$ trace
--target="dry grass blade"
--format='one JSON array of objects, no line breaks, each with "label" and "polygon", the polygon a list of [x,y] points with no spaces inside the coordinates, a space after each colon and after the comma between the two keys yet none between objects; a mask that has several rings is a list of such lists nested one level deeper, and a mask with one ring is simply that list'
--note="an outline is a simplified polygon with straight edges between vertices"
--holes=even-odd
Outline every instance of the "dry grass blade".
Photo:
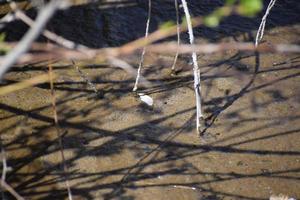
[{"label": "dry grass blade", "polygon": [[31,28],[24,36],[20,42],[16,45],[14,49],[9,52],[1,62],[0,65],[1,65],[0,70],[0,79],[4,74],[18,59],[22,55],[27,52],[31,45],[43,30],[43,29],[46,24],[50,19],[57,9],[58,9],[63,5],[64,1],[51,1],[43,8],[41,10],[38,15],[34,24]]},{"label": "dry grass blade", "polygon": [[56,104],[56,97],[54,87],[53,76],[53,72],[52,65],[50,64],[48,65],[49,69],[50,88],[51,90],[51,97],[53,112],[53,116],[57,134],[59,145],[62,161],[64,176],[68,194],[68,199],[71,200],[73,199],[70,185],[68,177],[68,169],[66,163],[66,161],[63,148],[62,133],[61,135],[60,129],[57,111]]},{"label": "dry grass blade", "polygon": [[[42,74],[44,75],[39,75],[29,79],[22,81],[18,83],[13,84],[6,86],[0,87],[0,96],[3,95],[5,95],[9,93],[24,89],[38,84],[44,83],[49,81],[49,77],[48,74]],[[53,79],[56,78],[56,75],[53,74]]]}]

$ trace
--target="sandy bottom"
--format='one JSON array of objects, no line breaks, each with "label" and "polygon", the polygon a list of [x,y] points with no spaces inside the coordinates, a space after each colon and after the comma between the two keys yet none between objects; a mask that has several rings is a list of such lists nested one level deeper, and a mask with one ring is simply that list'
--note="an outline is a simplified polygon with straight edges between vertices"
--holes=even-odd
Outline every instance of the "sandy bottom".
[{"label": "sandy bottom", "polygon": [[[134,199],[177,200],[188,199],[192,200],[247,199],[267,199],[273,194],[283,194],[296,198],[300,198],[300,74],[300,55],[257,54],[230,51],[221,54],[199,55],[199,61],[202,72],[202,85],[203,109],[208,127],[200,137],[195,128],[195,106],[191,68],[184,57],[179,59],[177,75],[170,76],[170,68],[174,57],[165,55],[147,55],[143,74],[152,84],[142,90],[154,99],[154,107],[148,107],[132,94],[134,78],[122,70],[103,65],[90,65],[82,68],[82,72],[92,80],[99,92],[98,96],[74,68],[67,64],[53,64],[55,71],[59,76],[55,84],[58,116],[65,158],[69,173],[64,175],[57,131],[54,125],[49,84],[43,84],[7,95],[0,98],[0,126],[3,148],[6,154],[9,171],[6,179],[25,199],[67,199],[65,176],[69,179],[74,199]],[[299,25],[269,30],[264,40],[271,43],[299,43]],[[5,78],[7,84],[48,72],[46,63],[38,63],[21,68],[16,66]],[[9,199],[9,194],[3,194]],[[225,38],[226,42],[232,38]]]}]

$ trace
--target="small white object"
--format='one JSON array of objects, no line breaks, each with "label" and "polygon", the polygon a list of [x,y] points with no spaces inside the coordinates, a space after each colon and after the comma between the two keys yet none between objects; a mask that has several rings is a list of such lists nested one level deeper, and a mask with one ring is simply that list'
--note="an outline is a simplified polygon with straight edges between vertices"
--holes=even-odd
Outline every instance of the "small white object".
[{"label": "small white object", "polygon": [[296,200],[296,199],[291,197],[290,199],[287,195],[280,194],[278,195],[273,195],[268,199],[271,200]]},{"label": "small white object", "polygon": [[146,103],[148,106],[153,106],[153,100],[150,96],[146,95],[143,93],[138,93],[139,96],[142,102]]}]

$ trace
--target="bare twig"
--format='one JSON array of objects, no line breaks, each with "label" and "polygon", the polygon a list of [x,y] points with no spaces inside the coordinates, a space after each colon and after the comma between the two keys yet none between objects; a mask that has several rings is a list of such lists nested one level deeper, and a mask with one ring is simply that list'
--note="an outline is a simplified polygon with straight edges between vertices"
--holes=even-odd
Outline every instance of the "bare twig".
[{"label": "bare twig", "polygon": [[56,10],[60,8],[63,4],[63,1],[57,0],[53,0],[48,3],[45,7],[41,9],[37,17],[36,21],[32,27],[25,35],[15,48],[8,53],[0,64],[0,79],[8,69],[15,63],[17,59],[29,49],[32,43],[39,35],[48,21],[52,16]]},{"label": "bare twig", "polygon": [[[203,117],[201,105],[201,95],[200,70],[198,65],[197,56],[196,51],[192,52],[193,69],[194,73],[194,87],[196,99],[196,123],[197,131],[200,132],[200,121],[202,118]],[[189,35],[190,43],[192,46],[194,43],[194,37],[192,24],[190,15],[188,7],[186,0],[182,0],[182,3],[184,10],[188,27],[188,31]]]},{"label": "bare twig", "polygon": [[[167,54],[179,52],[181,54],[186,54],[194,52],[199,53],[209,54],[219,52],[224,52],[229,50],[246,51],[255,51],[263,53],[300,53],[300,45],[288,44],[263,44],[256,46],[252,43],[235,43],[237,42],[221,43],[217,44],[213,43],[194,45],[187,45],[181,44],[177,51],[177,43],[171,42],[167,42],[165,43],[150,45],[146,48],[148,52],[157,53],[167,53]],[[116,58],[122,55],[128,55],[130,52],[124,52],[122,47],[113,48],[93,49],[87,49],[85,53],[79,52],[75,50],[70,50],[53,45],[46,45],[42,43],[33,43],[31,50],[39,51],[41,53],[27,53],[19,57],[18,61],[15,61],[19,64],[22,64],[32,62],[47,60],[51,58],[58,60],[67,60],[97,62],[102,62],[106,60],[109,62],[114,58]],[[128,66],[121,65],[123,69],[127,71],[128,73],[136,75],[136,71],[131,65],[129,69]],[[14,43],[2,43],[0,46],[8,47],[11,48],[17,45]],[[0,62],[5,58],[0,56]],[[115,65],[119,67],[121,66]]]},{"label": "bare twig", "polygon": [[100,95],[100,93],[97,89],[95,85],[96,84],[93,84],[91,80],[87,76],[79,67],[72,59],[72,63],[76,70],[79,74],[82,79],[82,80],[86,82],[88,86],[90,86],[94,92],[98,95]]},{"label": "bare twig", "polygon": [[[136,79],[133,90],[135,92],[138,88],[138,84],[141,74],[141,70],[143,66],[144,62],[144,58],[146,51],[146,44],[143,48],[141,56],[139,65],[137,73]],[[148,16],[146,24],[145,39],[147,39],[149,34],[149,28],[151,19],[152,1],[153,0],[148,0]]]},{"label": "bare twig", "polygon": [[263,37],[265,28],[266,21],[268,16],[270,12],[270,11],[275,4],[276,0],[270,0],[270,2],[261,21],[259,28],[257,32],[255,43],[255,46],[258,46],[259,43]]},{"label": "bare twig", "polygon": [[21,196],[8,184],[4,181],[5,182],[1,181],[1,187],[5,189],[6,190],[11,194],[18,200],[26,200]]},{"label": "bare twig", "polygon": [[[2,171],[1,182],[5,182],[6,179],[7,165],[5,151],[2,143],[2,139],[0,135],[0,137],[1,152],[2,160]],[[5,199],[4,192],[1,188],[1,193],[2,199]]]},{"label": "bare twig", "polygon": [[[118,67],[122,69],[128,73],[134,76],[137,76],[137,71],[129,64],[123,60],[119,59],[115,57],[109,57],[107,58],[109,63],[114,66]],[[151,86],[152,84],[146,79],[142,76],[140,74],[140,78],[142,85],[147,86]]]},{"label": "bare twig", "polygon": [[[179,49],[179,53],[184,54],[192,53],[192,52],[208,54],[220,52],[224,52],[229,50],[248,51],[257,51],[263,53],[300,53],[300,45],[288,44],[278,44],[274,45],[270,44],[262,44],[257,46],[257,47],[252,43],[243,43],[231,42],[229,43],[218,43],[220,44],[211,43],[196,45],[183,45],[185,44],[180,45]],[[168,42],[170,43],[157,44],[148,46],[148,51],[154,53],[175,53],[177,52],[176,48],[177,44],[173,42]]]},{"label": "bare twig", "polygon": [[15,20],[17,18],[15,14],[13,13],[9,13],[7,14],[0,19],[0,30],[5,27],[6,24],[11,22]]},{"label": "bare twig", "polygon": [[24,200],[24,198],[17,193],[10,185],[6,183],[6,173],[8,170],[6,158],[5,152],[1,139],[0,143],[1,147],[2,166],[2,171],[1,180],[0,184],[2,189],[1,190],[2,199],[5,199],[3,191],[4,190],[8,191],[11,195],[12,195],[18,200]]},{"label": "bare twig", "polygon": [[[177,34],[177,26],[175,25],[176,26],[166,27],[168,28],[159,29],[150,34],[149,34],[147,38],[143,37],[128,43],[124,45],[120,48],[120,53],[123,54],[129,54],[138,49],[142,48],[146,45],[153,43],[164,38],[166,38]],[[196,27],[202,24],[203,24],[203,18],[200,16],[192,19],[191,19],[193,27]],[[182,23],[180,26],[180,32],[186,31],[188,27],[187,27],[186,23]]]},{"label": "bare twig", "polygon": [[[84,52],[85,49],[87,49],[87,47],[83,45],[75,43],[72,41],[66,39],[46,29],[41,33],[45,36],[45,37],[54,42],[66,48],[72,49],[76,49],[80,51]],[[20,19],[26,24],[31,27],[36,23],[23,12],[19,9],[18,8],[16,3],[14,2],[10,2],[10,7],[11,5],[12,10],[14,10],[16,17]]]}]

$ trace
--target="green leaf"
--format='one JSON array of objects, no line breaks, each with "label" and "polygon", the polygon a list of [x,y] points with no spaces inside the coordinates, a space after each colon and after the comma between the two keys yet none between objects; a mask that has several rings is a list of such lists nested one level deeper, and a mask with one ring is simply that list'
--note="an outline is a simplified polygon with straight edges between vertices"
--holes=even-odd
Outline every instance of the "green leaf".
[{"label": "green leaf", "polygon": [[167,29],[175,25],[176,24],[172,21],[169,21],[165,22],[158,27],[161,29]]},{"label": "green leaf", "polygon": [[209,27],[215,27],[219,25],[220,19],[217,15],[210,15],[204,18],[204,24]]},{"label": "green leaf", "polygon": [[1,33],[0,36],[0,42],[4,42],[6,36],[5,33]]},{"label": "green leaf", "polygon": [[255,16],[258,12],[262,10],[263,6],[262,0],[240,0],[240,4],[238,8],[238,12],[242,15],[246,16],[251,17]]},{"label": "green leaf", "polygon": [[237,1],[235,0],[226,0],[226,4],[228,5],[232,5]]}]

